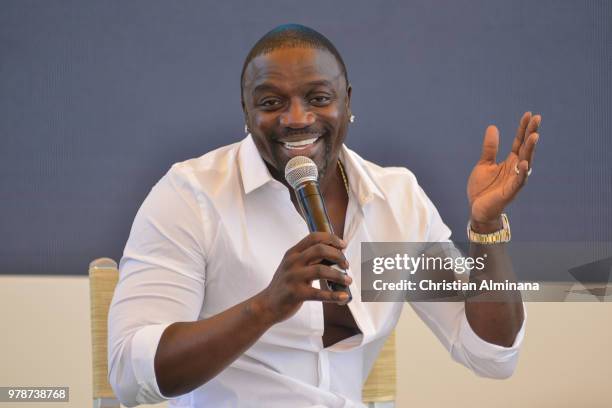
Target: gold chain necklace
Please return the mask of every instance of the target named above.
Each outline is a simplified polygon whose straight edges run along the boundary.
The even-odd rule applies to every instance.
[[[340,160],[338,160],[338,165],[344,184],[347,194],[348,196],[349,192],[349,186],[345,172],[344,168]]]

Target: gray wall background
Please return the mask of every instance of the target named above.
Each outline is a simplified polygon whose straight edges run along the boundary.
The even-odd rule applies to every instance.
[[[179,2],[151,1],[111,2],[3,0],[0,5],[0,274],[86,274],[89,260],[101,256],[120,257],[135,213],[150,189],[174,162],[196,157],[212,149],[241,139],[243,123],[239,100],[239,74],[245,54],[259,37],[278,24],[294,22],[311,26],[331,38],[345,59],[354,91],[352,105],[358,121],[351,127],[347,144],[368,159],[386,165],[410,167],[458,238],[463,240],[468,211],[465,187],[469,172],[479,156],[482,137],[487,124],[496,123],[501,130],[502,157],[508,152],[520,115],[527,110],[543,113],[543,126],[530,183],[509,210],[515,239],[526,241],[612,241],[612,29],[612,1],[351,1]]]

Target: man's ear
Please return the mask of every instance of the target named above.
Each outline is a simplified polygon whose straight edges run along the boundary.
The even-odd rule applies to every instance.
[[[351,113],[351,103],[352,87],[350,83],[348,83],[347,86],[347,93],[346,104],[347,112]]]
[[[245,103],[243,98],[241,95],[241,104],[244,116],[245,125],[248,125],[248,114],[247,112]]]

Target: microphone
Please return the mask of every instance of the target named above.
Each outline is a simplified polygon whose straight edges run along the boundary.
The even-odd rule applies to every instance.
[[[287,182],[294,190],[302,214],[308,226],[309,232],[326,232],[334,234],[333,228],[328,216],[326,208],[320,192],[318,180],[318,169],[315,163],[307,157],[303,156],[296,156],[289,160],[285,168],[285,177]],[[341,291],[347,293],[349,301],[353,298],[348,286],[331,281],[326,281],[328,288],[335,291]],[[332,267],[346,274],[345,270],[327,260],[323,260],[321,263]]]

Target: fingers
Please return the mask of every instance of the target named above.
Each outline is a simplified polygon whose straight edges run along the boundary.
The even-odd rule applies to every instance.
[[[484,138],[482,148],[482,152],[480,162],[495,163],[498,150],[499,142],[499,133],[498,128],[492,125],[487,127]]]
[[[303,251],[300,258],[305,265],[316,264],[320,263],[326,260],[343,268],[348,269],[349,265],[343,253],[337,248],[324,243],[317,243]]]
[[[532,167],[535,151],[536,145],[539,139],[539,133],[532,133],[525,142],[521,152],[520,151],[519,160],[526,160],[528,165],[528,169]]]
[[[525,112],[522,117],[520,121],[512,147],[512,152],[518,155],[519,154],[519,150],[523,142],[523,139],[528,125],[532,117],[532,112]]]
[[[530,138],[533,134],[537,132],[542,120],[541,115],[533,115],[529,121],[525,130],[521,138],[520,144],[516,153],[519,157],[520,160],[527,159],[528,155],[526,151],[529,146]]]
[[[346,286],[350,285],[352,282],[352,278],[345,273],[339,270],[325,265],[318,264],[316,265],[312,265],[306,268],[304,272],[304,277],[310,282],[317,279],[321,279],[330,281]]]
[[[518,156],[518,160],[515,164],[516,168],[512,170],[515,174],[511,179],[510,184],[510,196],[514,196],[527,182],[529,172],[532,167],[535,153],[535,149],[539,139],[539,135],[537,131],[541,123],[542,118],[541,115],[532,115],[531,112],[526,112],[522,117],[515,139],[513,143],[512,152]],[[516,174],[516,169],[518,169],[518,174]]]
[[[313,300],[327,302],[332,302],[341,304],[345,303],[349,300],[349,296],[346,292],[317,289],[312,287],[305,290],[305,300]]]
[[[282,321],[294,314],[305,300],[315,300],[345,304],[350,301],[350,296],[343,291],[323,290],[314,288],[312,282],[318,280],[328,282],[330,286],[342,285],[341,289],[346,290],[346,286],[352,284],[352,279],[340,270],[329,267],[325,263],[332,262],[348,269],[348,262],[340,250],[346,247],[346,242],[331,233],[317,232],[307,236],[286,252],[269,285],[264,291],[267,302],[274,306],[269,309],[274,310],[274,321]]]
[[[320,243],[332,246],[339,249],[343,249],[346,248],[347,244],[346,242],[335,235],[325,232],[313,232],[308,235],[294,246],[287,252],[303,252],[308,248],[316,244]]]
[[[514,141],[513,140],[512,152],[518,156],[519,163],[518,165],[520,170],[520,163],[525,161],[528,169],[532,168],[536,145],[539,139],[539,135],[537,132],[541,124],[542,119],[541,115],[534,115],[530,112],[525,112],[520,122]],[[517,177],[513,182],[519,187],[525,183],[525,180],[517,180]]]
[[[526,138],[533,133],[537,131],[541,123],[541,115],[533,115],[528,124],[527,128],[523,136],[524,140]]]

